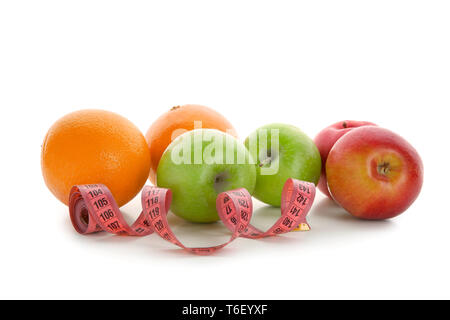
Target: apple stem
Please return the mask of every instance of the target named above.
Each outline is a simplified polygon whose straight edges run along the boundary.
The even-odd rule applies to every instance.
[[[378,164],[377,170],[379,174],[386,175],[389,173],[390,169],[389,163],[385,162],[384,162],[379,165]]]
[[[217,193],[223,192],[225,189],[227,185],[227,180],[230,178],[228,173],[224,172],[217,174],[214,179],[214,187]]]
[[[270,158],[272,157],[269,157],[260,162],[259,167],[263,167],[265,165],[270,163],[272,159]]]
[[[342,128],[347,128],[347,123],[345,120],[342,125],[344,127]]]

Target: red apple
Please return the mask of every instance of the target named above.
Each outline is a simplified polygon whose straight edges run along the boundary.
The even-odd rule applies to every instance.
[[[354,216],[365,219],[385,219],[394,217],[405,211],[416,199],[421,189],[423,181],[423,165],[420,157],[415,149],[404,139],[398,135],[384,128],[373,126],[365,126],[355,129],[341,137],[330,150],[326,164],[326,169],[329,191],[336,202]]]
[[[325,170],[325,166],[326,162],[329,152],[336,142],[345,134],[358,127],[370,125],[376,125],[372,123],[364,121],[344,120],[329,126],[324,129],[315,137],[314,141],[320,153],[322,161],[322,170],[320,179],[318,185],[319,190],[329,197],[331,196],[328,190],[326,174]]]

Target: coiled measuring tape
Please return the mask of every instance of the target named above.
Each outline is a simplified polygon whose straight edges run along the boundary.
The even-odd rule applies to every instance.
[[[286,233],[292,230],[310,230],[306,217],[312,205],[315,195],[315,184],[294,179],[288,179],[283,188],[281,206],[281,216],[268,230],[264,232],[250,224],[253,211],[251,195],[244,188],[223,192],[217,197],[216,206],[219,217],[232,234],[227,242],[216,246],[193,248],[184,246],[176,237],[168,224],[167,217],[172,198],[172,192],[168,189],[151,186],[145,186],[142,192],[141,199],[143,210],[139,217],[131,226],[127,224],[117,204],[108,188],[101,184],[76,185],[71,189],[69,205],[70,217],[74,228],[81,234],[89,234],[94,232],[105,231],[116,235],[145,236],[154,232],[164,239],[192,253],[202,255],[209,255],[222,248],[238,237],[242,237],[256,239]]]

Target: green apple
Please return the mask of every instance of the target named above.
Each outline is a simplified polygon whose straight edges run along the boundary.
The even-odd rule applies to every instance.
[[[315,183],[317,185],[321,172],[321,159],[320,154],[312,139],[295,126],[285,124],[275,123],[261,127],[254,132],[245,140],[245,144],[251,154],[251,158],[256,159],[255,167],[257,174],[257,181],[253,196],[261,201],[274,206],[280,206],[282,189],[287,179],[292,178]]]
[[[244,145],[231,135],[212,129],[197,129],[185,133],[176,138],[165,151],[159,163],[157,170],[157,186],[172,189],[173,197],[171,211],[178,216],[190,221],[204,223],[213,222],[220,219],[216,210],[216,198],[221,192],[238,188],[245,188],[252,194],[256,181],[256,170],[248,151]]]

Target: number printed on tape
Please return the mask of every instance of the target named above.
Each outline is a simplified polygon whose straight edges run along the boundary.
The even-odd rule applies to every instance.
[[[114,198],[108,188],[101,184],[78,185],[73,187],[70,193],[69,210],[72,223],[77,232],[85,234],[101,231],[106,231],[117,235],[140,236],[145,236],[154,232],[164,239],[192,253],[202,255],[209,255],[222,248],[238,237],[242,237],[254,239],[278,235],[293,230],[309,230],[310,228],[306,220],[307,215],[312,205],[315,195],[315,184],[294,179],[287,179],[282,192],[281,216],[266,232],[262,231],[250,224],[253,211],[252,199],[247,190],[243,188],[224,192],[218,195],[216,205],[219,216],[223,223],[231,232],[231,237],[226,243],[210,247],[192,248],[184,246],[176,237],[168,224],[167,217],[172,197],[171,190],[150,186],[144,186],[141,199],[143,210],[137,220],[130,227],[125,221]]]

